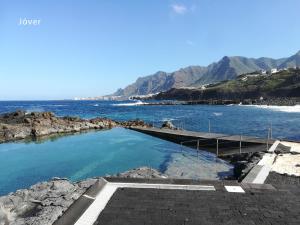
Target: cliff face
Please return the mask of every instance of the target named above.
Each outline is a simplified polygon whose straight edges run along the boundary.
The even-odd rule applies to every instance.
[[[181,100],[206,100],[210,99],[223,100],[232,100],[255,99],[259,99],[260,97],[269,98],[277,98],[288,97],[286,98],[300,97],[300,69],[290,69],[288,70],[279,72],[275,74],[270,75],[248,74],[242,75],[237,78],[238,79],[226,81],[217,84],[209,85],[204,89],[197,88],[193,89],[173,89],[159,94],[154,98],[158,100],[164,99]]]
[[[147,76],[138,78],[135,83],[132,84],[123,89],[120,89],[112,95],[119,96],[125,96],[127,97],[135,95],[145,95],[153,93],[157,93],[163,91],[169,90],[170,88],[175,87],[190,86],[196,81],[201,78],[202,74],[206,73],[206,68],[198,66],[192,66],[185,68],[181,69],[172,73],[168,73],[160,71],[152,75]]]
[[[158,92],[167,91],[173,88],[188,87],[198,87],[204,84],[216,83],[221,81],[234,79],[239,75],[261,70],[269,70],[273,68],[291,68],[296,66],[300,66],[300,51],[289,58],[273,59],[264,57],[255,59],[238,56],[231,57],[225,56],[220,61],[211,64],[206,67],[198,66],[190,66],[171,73],[168,73],[160,71],[152,75],[139,78],[133,84],[129,85],[123,89],[120,89],[112,95],[128,97],[135,95],[141,95],[154,94]]]

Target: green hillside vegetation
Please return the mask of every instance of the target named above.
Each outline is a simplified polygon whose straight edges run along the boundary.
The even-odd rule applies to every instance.
[[[172,89],[166,92],[162,93],[157,96],[157,99],[166,99],[189,100],[223,99],[237,100],[238,99],[242,100],[245,99],[259,99],[260,97],[267,98],[294,97],[300,97],[300,69],[289,69],[287,70],[283,70],[277,73],[271,74],[262,75],[258,73],[254,73],[244,74],[239,76],[234,80],[230,80],[221,82],[216,84],[211,84],[204,87],[206,88],[188,89]]]
[[[226,81],[215,85],[211,85],[207,88],[211,90],[221,91],[225,93],[231,93],[229,92],[235,93],[240,92],[242,93],[255,91],[263,93],[266,95],[270,94],[271,96],[274,91],[282,89],[289,89],[291,90],[295,88],[300,87],[300,75],[299,70],[289,69],[289,70],[276,73],[271,75],[267,75],[251,74],[241,75],[235,80]]]

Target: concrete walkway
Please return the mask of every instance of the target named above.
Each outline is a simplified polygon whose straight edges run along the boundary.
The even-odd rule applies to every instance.
[[[199,140],[199,149],[207,151],[214,153],[218,155],[230,155],[240,153],[256,152],[267,151],[265,150],[275,142],[271,139],[267,140],[267,139],[250,136],[233,135],[229,135],[217,133],[198,132],[183,130],[179,130],[163,129],[152,127],[130,127],[130,129],[153,136],[180,144],[194,148],[197,148],[197,140]]]
[[[298,143],[284,141],[282,142],[277,140],[270,148],[260,161],[249,173],[242,181],[244,183],[250,183],[263,184],[267,178],[270,172],[275,172],[279,174],[285,174],[289,175],[300,176],[300,144]],[[287,147],[291,149],[279,154],[274,153],[279,149],[282,148],[282,145],[285,149]]]

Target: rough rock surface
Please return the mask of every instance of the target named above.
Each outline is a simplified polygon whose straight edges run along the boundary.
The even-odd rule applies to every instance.
[[[129,127],[130,126],[150,126],[141,120],[137,120],[121,122],[114,121],[110,119],[104,118],[96,118],[87,120],[75,117],[57,117],[51,112],[37,112],[27,113],[24,111],[17,111],[12,113],[8,113],[0,115],[0,143],[9,141],[22,139],[29,138],[36,138],[49,135],[56,134],[71,133],[94,129],[108,129],[117,126]]]
[[[233,173],[234,171],[234,174],[232,178],[228,177],[228,179],[233,179],[242,180],[249,172],[262,158],[265,153],[261,152],[256,152],[254,153],[248,153],[238,154],[222,157],[223,159],[227,161],[234,166]]]
[[[24,111],[16,111],[18,112],[9,113],[0,115],[0,143],[7,141],[22,139],[29,137],[35,138],[43,136],[52,134],[67,133],[77,132],[92,129],[105,129],[110,128],[117,125],[117,122],[113,121],[109,119],[98,118],[87,120],[82,119],[74,117],[56,117],[53,113],[49,112],[37,112],[27,113]]]
[[[167,178],[167,176],[154,169],[146,167],[142,167],[135,169],[114,175],[114,177],[132,178],[147,178],[145,179],[154,178]]]
[[[19,190],[6,196],[0,197],[0,225],[50,225],[78,198],[86,191],[86,189],[96,182],[96,179],[90,179],[76,183],[72,183],[66,179],[54,178],[47,182],[42,182],[34,185],[27,189]]]
[[[146,123],[142,120],[138,119],[134,120],[131,120],[117,123],[121,126],[126,127],[136,126],[143,127],[151,127],[151,125]]]

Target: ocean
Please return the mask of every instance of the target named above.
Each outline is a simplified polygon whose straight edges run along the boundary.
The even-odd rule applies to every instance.
[[[127,101],[123,102],[105,101],[10,101],[0,102],[0,113],[11,112],[19,109],[29,111],[52,111],[58,116],[77,116],[82,118],[105,117],[121,121],[139,118],[156,126],[160,126],[165,120],[170,120],[177,126],[188,130],[197,131],[208,131],[210,123],[211,132],[218,132],[226,134],[235,134],[252,135],[260,137],[267,137],[268,129],[272,127],[272,133],[274,138],[296,140],[300,140],[300,106],[254,106],[232,105],[175,105],[147,106],[137,105],[133,102]]]

